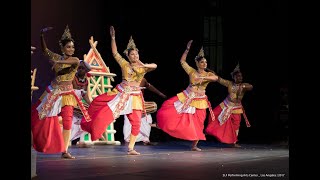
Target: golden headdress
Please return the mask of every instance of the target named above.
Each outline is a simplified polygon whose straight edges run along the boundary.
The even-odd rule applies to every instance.
[[[202,46],[198,54],[195,58],[195,60],[199,58],[199,57],[203,57],[203,59],[205,55],[204,54],[203,46]]]
[[[62,43],[63,40],[68,39],[73,41],[70,31],[69,27],[67,26],[69,25],[67,25],[64,31],[64,33],[63,33],[61,38],[59,42],[60,46],[63,46]]]
[[[234,69],[231,73],[232,78],[233,77],[235,73],[240,72],[241,72],[240,69],[239,61],[238,63]]]
[[[128,57],[128,51],[129,49],[133,49],[137,51],[139,50],[137,49],[133,39],[131,35],[128,43],[127,46],[127,47],[124,51],[124,55],[125,53]]]

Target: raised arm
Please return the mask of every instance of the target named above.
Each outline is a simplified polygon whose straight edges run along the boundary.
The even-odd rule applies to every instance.
[[[48,48],[47,47],[44,37],[44,33],[52,29],[52,27],[46,27],[48,28],[44,28],[40,30],[40,37],[41,43],[42,51],[45,53]]]
[[[190,49],[191,45],[193,41],[194,40],[190,40],[187,45],[187,47],[182,56],[181,57],[180,62],[183,68],[186,72],[188,74],[190,74],[193,70],[193,68],[188,65],[186,61],[186,58]]]
[[[44,38],[44,33],[54,28],[50,27],[47,27],[42,29],[41,28],[40,33],[41,49],[45,56],[47,56],[50,60],[55,61],[59,60],[61,57],[60,55],[53,52],[48,49]]]
[[[121,67],[128,62],[118,53],[117,48],[115,37],[115,31],[113,26],[110,26],[110,31],[111,41],[111,45],[112,53],[114,58]]]
[[[190,40],[187,45],[187,47],[180,60],[181,64],[182,62],[186,62],[186,58],[190,49],[191,45],[193,41],[194,40]]]
[[[118,53],[117,48],[115,37],[115,31],[113,26],[110,26],[110,32],[111,40],[111,44],[112,54],[114,55]]]

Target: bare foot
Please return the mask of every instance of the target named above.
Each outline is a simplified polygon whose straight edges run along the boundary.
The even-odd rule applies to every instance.
[[[130,150],[128,150],[128,155],[139,155],[141,154],[133,149]]]
[[[74,155],[73,157],[69,152],[64,152],[63,154],[62,152],[61,158],[66,159],[75,159]]]
[[[194,147],[190,149],[193,151],[201,151],[201,149],[197,147]]]

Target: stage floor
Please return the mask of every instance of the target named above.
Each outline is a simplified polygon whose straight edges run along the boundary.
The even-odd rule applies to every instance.
[[[172,142],[161,142],[155,146],[146,146],[137,142],[135,149],[142,154],[135,156],[130,156],[126,154],[127,147],[125,144],[119,145],[95,145],[89,148],[79,148],[74,145],[69,148],[69,151],[77,158],[73,160],[61,159],[61,154],[49,154],[37,153],[37,162],[36,167],[38,180],[74,180],[159,180],[169,180],[173,179],[180,180],[192,180],[196,179],[207,180],[248,179],[252,180],[257,179],[289,179],[289,149],[287,145],[271,144],[241,144],[242,148],[231,148],[220,143],[204,141],[199,143],[199,147],[203,150],[200,152],[190,151],[191,142],[185,141],[176,141]]]

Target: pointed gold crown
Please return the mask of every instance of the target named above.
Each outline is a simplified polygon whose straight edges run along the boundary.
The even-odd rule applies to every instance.
[[[69,25],[67,25],[64,31],[64,33],[63,33],[61,38],[59,42],[62,47],[62,43],[61,42],[66,39],[68,39],[73,40],[71,35],[70,30],[68,26]]]
[[[198,57],[204,57],[204,55],[205,57],[203,48],[202,46],[198,54]]]
[[[139,50],[137,49],[133,39],[131,35],[128,43],[127,46],[128,47],[124,50],[124,54],[128,55],[128,51],[129,49],[133,49],[137,51]]]
[[[239,61],[238,63],[234,69],[231,73],[232,78],[236,72],[240,72],[240,68]]]
[[[202,46],[198,54],[195,58],[196,59],[200,57],[204,57],[206,55],[204,53],[203,46]]]

